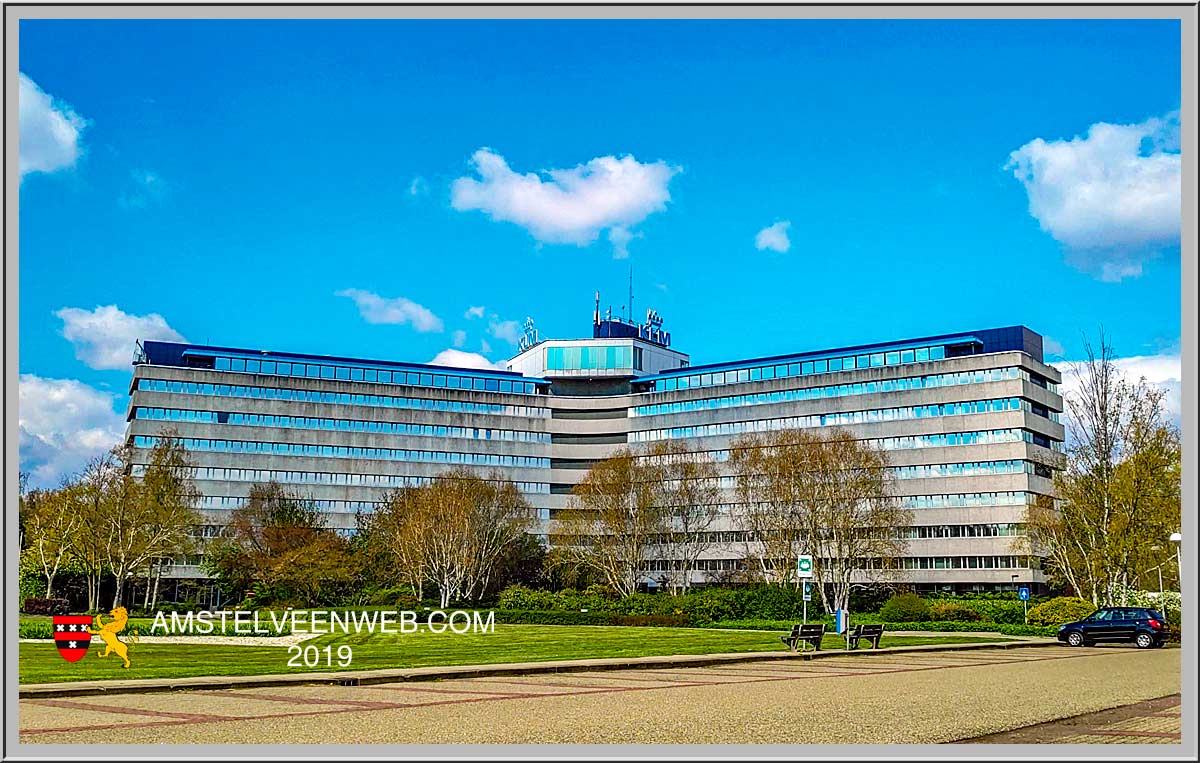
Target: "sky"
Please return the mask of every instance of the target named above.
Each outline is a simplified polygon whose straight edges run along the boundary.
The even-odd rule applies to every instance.
[[[1046,335],[1047,361],[1077,361],[1103,326],[1128,372],[1165,386],[1178,418],[1180,319],[1180,29],[1178,21],[20,21],[20,466],[36,485],[52,485],[122,437],[135,338],[480,367],[512,357],[526,316],[546,339],[589,336],[595,290],[616,315],[624,314],[632,268],[635,318],[654,308],[694,364],[1019,324]]]

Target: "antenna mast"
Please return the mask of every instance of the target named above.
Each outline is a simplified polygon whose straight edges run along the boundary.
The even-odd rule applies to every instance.
[[[630,264],[629,271],[629,299],[628,303],[629,307],[629,317],[630,323],[634,323],[634,317],[633,302],[634,298],[633,291],[633,281],[632,264]]]

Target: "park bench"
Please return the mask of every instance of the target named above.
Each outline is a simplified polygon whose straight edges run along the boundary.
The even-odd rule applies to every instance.
[[[821,642],[825,629],[825,623],[818,623],[806,625],[797,624],[793,626],[790,634],[778,637],[790,650],[795,651],[800,644],[805,643],[811,644],[817,650],[821,650]]]
[[[858,647],[859,641],[863,640],[871,642],[872,648],[878,648],[880,639],[884,631],[884,624],[861,624],[854,627],[846,636],[848,648],[854,649]]]

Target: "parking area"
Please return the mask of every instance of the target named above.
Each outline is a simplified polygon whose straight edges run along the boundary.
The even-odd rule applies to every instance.
[[[818,660],[767,660],[709,667],[665,668],[491,677],[350,687],[326,685],[106,695],[20,701],[19,725],[22,743],[639,743],[745,744],[928,743],[960,741],[1172,695],[1180,691],[1180,650],[1051,647],[842,656]],[[1177,719],[1173,733],[1165,726],[1150,736],[1101,734],[1088,740],[1061,738],[1053,741],[1145,742],[1179,743]]]

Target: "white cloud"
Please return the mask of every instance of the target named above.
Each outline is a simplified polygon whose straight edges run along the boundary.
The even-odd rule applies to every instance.
[[[468,308],[468,309],[464,315],[464,317],[468,319],[475,318],[480,318],[484,317],[485,311],[485,306],[473,306]]]
[[[519,174],[513,171],[501,155],[485,148],[474,153],[471,163],[479,178],[459,177],[452,185],[451,205],[458,210],[481,210],[495,220],[512,222],[524,228],[540,242],[586,246],[594,242],[602,231],[607,230],[618,257],[627,255],[625,248],[633,236],[628,229],[653,213],[664,210],[670,198],[668,187],[671,178],[681,170],[661,161],[643,164],[631,156],[602,156],[570,169],[553,169],[538,173]]]
[[[429,187],[427,181],[420,176],[416,176],[411,180],[408,190],[409,196],[427,195]]]
[[[427,308],[404,297],[386,298],[372,292],[358,289],[343,289],[334,295],[352,299],[356,304],[362,317],[370,324],[410,324],[419,332],[439,332],[443,330],[443,321]]]
[[[452,335],[452,341],[454,346],[460,348],[464,346],[466,341],[467,335],[465,331],[461,330],[455,330]]]
[[[1164,393],[1163,403],[1165,418],[1175,426],[1180,428],[1182,419],[1181,356],[1178,352],[1144,356],[1135,356],[1115,359],[1114,364],[1130,383],[1138,383],[1143,377],[1148,385],[1161,389]],[[1072,371],[1073,365],[1082,365],[1081,360],[1050,363],[1064,375],[1060,393],[1065,396],[1076,394],[1079,386],[1078,378]]]
[[[481,339],[480,344],[480,351],[483,353],[490,353],[492,350],[491,346],[485,339]]]
[[[513,320],[500,321],[496,316],[493,316],[489,324],[488,334],[496,338],[505,340],[514,345],[518,343],[523,332],[523,330],[520,322]]]
[[[19,168],[22,179],[26,174],[34,172],[48,173],[72,167],[82,153],[81,134],[89,122],[76,113],[70,105],[49,95],[24,73],[19,73]]]
[[[1049,141],[1037,138],[1011,153],[1006,167],[1026,186],[1030,212],[1044,230],[1066,247],[1069,263],[1108,282],[1141,275],[1142,263],[1163,248],[1179,244],[1181,223],[1181,168],[1179,111],[1164,116],[1129,125],[1093,123],[1086,137]]]
[[[438,353],[429,363],[435,365],[486,370],[506,370],[506,363],[502,361],[494,363],[480,354],[449,348]]]
[[[644,234],[640,233],[631,233],[628,228],[621,226],[609,229],[608,234],[608,238],[613,247],[614,259],[624,259],[629,257],[628,246],[631,241],[636,238],[642,238]]]
[[[755,245],[758,250],[770,250],[781,253],[789,251],[791,245],[788,235],[788,230],[791,225],[790,221],[780,221],[759,231],[755,237]]]
[[[54,313],[63,321],[62,335],[75,346],[75,357],[96,370],[121,370],[130,368],[136,339],[186,342],[185,338],[171,327],[161,315],[154,313],[143,316],[127,314],[114,305],[96,307],[92,312],[78,308],[62,308]]]
[[[54,487],[65,477],[77,472],[93,457],[101,454],[123,439],[125,424],[124,417],[113,410],[115,395],[98,390],[76,380],[66,379],[49,379],[23,373],[19,378],[18,406],[20,470],[30,472],[31,487]]]

